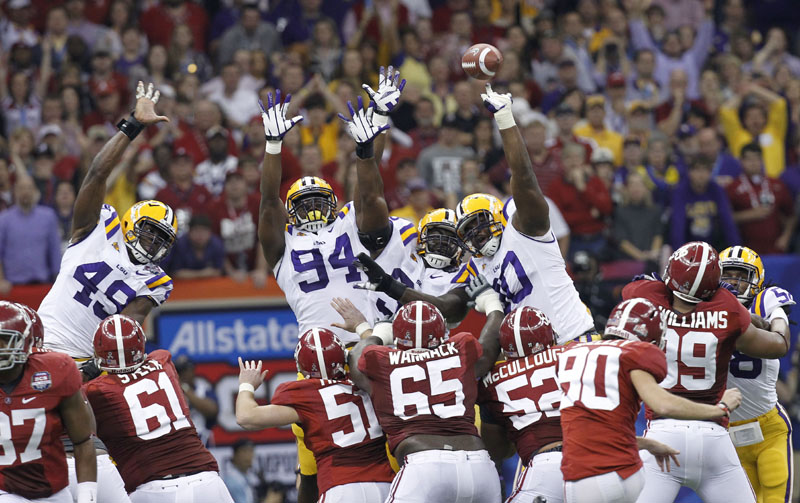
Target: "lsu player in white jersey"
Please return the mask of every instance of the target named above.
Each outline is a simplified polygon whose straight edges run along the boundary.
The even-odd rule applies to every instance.
[[[472,254],[478,274],[485,276],[493,289],[499,293],[506,313],[521,306],[532,306],[544,312],[559,335],[559,344],[574,340],[599,340],[591,315],[581,300],[568,273],[549,220],[549,208],[535,176],[527,150],[511,111],[511,94],[496,94],[487,83],[486,93],[481,95],[485,106],[493,113],[500,131],[506,159],[510,167],[512,175],[510,182],[516,210],[509,212],[506,219],[501,201],[490,194],[473,194],[464,198],[456,208],[458,237]],[[414,300],[425,300],[437,306],[449,320],[462,314],[466,304],[463,289],[457,289],[438,297],[403,288],[399,284],[390,282],[367,264],[366,268],[372,285],[395,296],[405,303]],[[476,292],[476,305],[480,304],[480,292]]]
[[[755,358],[735,351],[730,361],[727,388],[740,388],[742,395],[742,405],[731,413],[729,431],[738,455],[756,494],[759,503],[780,503],[790,501],[792,496],[793,470],[791,427],[788,414],[778,402],[776,387],[780,366],[779,360]],[[761,258],[753,249],[741,246],[732,246],[720,252],[720,262],[722,269],[722,280],[732,285],[738,292],[738,298],[752,313],[770,320],[777,316],[787,319],[786,309],[796,303],[789,292],[776,286],[764,287],[765,272]]]
[[[410,287],[414,283],[396,266],[415,249],[417,232],[413,224],[404,220],[390,218],[383,192],[383,184],[376,160],[381,155],[386,138],[382,133],[388,129],[388,115],[398,103],[405,81],[399,82],[399,73],[389,67],[388,72],[381,68],[378,91],[365,87],[373,102],[366,110],[359,96],[356,110],[348,102],[351,118],[340,116],[349,134],[356,142],[356,166],[358,197],[337,211],[337,199],[330,185],[319,177],[304,177],[292,183],[283,202],[279,193],[282,170],[280,156],[282,140],[286,133],[303,118],[299,115],[287,120],[285,114],[291,95],[282,102],[279,90],[269,95],[266,107],[260,102],[267,143],[261,182],[261,198],[258,235],[265,256],[298,321],[300,334],[314,327],[329,327],[345,344],[357,342],[358,337],[331,324],[340,318],[331,305],[333,297],[347,296],[372,321],[390,316],[399,306],[395,300],[383,294],[353,288],[364,278],[353,262],[358,253],[367,253],[394,270],[395,276]],[[293,427],[297,436],[301,480],[298,498],[301,502],[317,500],[316,465],[313,456],[302,443],[303,430]]]
[[[85,373],[98,372],[95,367],[82,364],[94,355],[93,335],[100,322],[109,315],[124,314],[142,322],[152,308],[166,301],[172,291],[172,281],[158,265],[174,244],[177,233],[176,216],[170,207],[158,201],[141,201],[120,216],[115,208],[102,203],[106,195],[106,180],[134,138],[148,126],[169,118],[157,115],[154,109],[160,93],[150,84],[147,89],[139,82],[136,95],[136,105],[132,114],[118,124],[119,132],[110,139],[93,160],[76,198],[69,246],[63,255],[59,275],[38,310],[44,326],[44,348],[65,353],[74,358]],[[102,444],[96,441],[98,472],[98,503],[119,503],[130,502],[122,480]],[[75,495],[77,484],[73,457],[68,456],[71,492]]]

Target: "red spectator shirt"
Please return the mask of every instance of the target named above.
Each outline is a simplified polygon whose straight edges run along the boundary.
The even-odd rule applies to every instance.
[[[395,474],[386,456],[385,439],[368,395],[354,386],[349,380],[338,381],[317,379],[283,382],[276,390],[270,403],[291,407],[297,412],[304,434],[305,445],[313,452],[317,464],[319,493],[323,494],[333,486],[363,482],[391,482]]]
[[[672,393],[697,402],[714,405],[720,401],[726,388],[729,363],[737,339],[751,323],[750,313],[730,291],[720,287],[709,301],[699,303],[691,313],[681,314],[671,309],[671,293],[664,283],[657,281],[640,280],[627,285],[622,292],[624,299],[644,297],[666,312],[667,328],[663,336],[666,341],[665,351],[667,356],[668,376],[659,385]],[[651,409],[646,408],[647,420],[659,419]],[[723,426],[728,426],[728,417],[714,420]]]
[[[763,177],[750,178],[742,174],[726,187],[727,193],[734,212],[738,212],[767,205],[771,206],[772,210],[767,217],[737,224],[744,244],[762,255],[784,253],[774,245],[782,232],[782,219],[791,216],[794,210],[794,201],[789,191],[783,182],[779,179]]]
[[[559,409],[561,393],[557,378],[557,357],[565,348],[560,345],[527,357],[508,361],[498,364],[479,382],[478,401],[492,421],[503,426],[509,438],[515,445],[522,462],[527,466],[534,454],[545,445],[562,440],[562,434]]]
[[[389,440],[389,448],[393,452],[402,441],[414,435],[425,434],[452,436],[465,435],[479,436],[474,423],[474,408],[477,392],[477,385],[473,366],[483,352],[481,346],[472,334],[463,332],[451,337],[437,348],[429,350],[400,350],[378,345],[366,346],[358,362],[358,369],[373,381],[371,396],[380,424]]]
[[[639,456],[635,428],[635,423],[640,407],[641,400],[630,378],[630,371],[639,369],[649,373],[659,382],[667,375],[667,365],[664,353],[655,345],[639,341],[615,340],[568,345],[559,356],[558,376],[563,394],[561,401],[561,425],[563,432],[562,471],[565,481],[572,481],[612,472],[625,479],[640,469],[643,464]]]
[[[98,437],[104,442],[125,483],[126,491],[131,492],[144,483],[170,476],[194,473],[204,471],[218,471],[216,460],[203,445],[190,418],[190,412],[169,352],[165,350],[156,350],[149,354],[146,360],[136,371],[126,374],[105,374],[85,384],[84,389],[96,417]]]
[[[204,214],[208,215],[208,206],[214,198],[205,187],[201,185],[193,183],[188,191],[182,191],[175,185],[170,183],[164,188],[157,192],[155,199],[169,205],[175,212],[178,224],[178,229],[181,234],[189,228],[189,223],[192,215]]]
[[[224,195],[212,202],[208,210],[208,215],[212,221],[214,233],[222,238],[225,247],[226,257],[234,268],[252,270],[255,265],[256,249],[259,245],[257,235],[257,226],[259,213],[260,199],[259,194],[249,194],[246,204],[241,208],[237,209],[228,204]]]
[[[613,205],[609,190],[598,176],[590,176],[586,182],[586,189],[580,193],[575,186],[565,181],[563,177],[555,180],[550,184],[549,191],[544,192],[555,202],[573,234],[582,235],[590,235],[602,232],[606,227],[605,217],[610,216],[613,211]],[[598,216],[592,216],[592,209],[597,209]]]
[[[63,353],[49,352],[35,352],[29,355],[20,379],[10,392],[0,390],[3,399],[0,405],[0,421],[2,452],[0,459],[0,490],[8,492],[31,500],[48,497],[64,489],[68,484],[66,457],[61,439],[64,429],[59,409],[61,402],[79,391],[81,386],[81,376],[73,360]]]
[[[169,48],[172,36],[177,24],[187,24],[192,31],[195,51],[204,52],[206,47],[206,36],[209,22],[207,13],[203,7],[192,2],[182,2],[184,10],[182,19],[175,19],[171,14],[171,10],[165,6],[156,4],[144,11],[139,18],[139,23],[148,38],[151,45],[162,45]]]

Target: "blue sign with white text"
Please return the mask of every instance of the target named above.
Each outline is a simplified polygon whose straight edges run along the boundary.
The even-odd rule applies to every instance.
[[[249,359],[292,359],[298,338],[298,325],[293,312],[287,307],[265,307],[243,310],[230,310],[164,311],[158,314],[154,322],[156,330],[158,347],[169,350],[174,358],[185,353],[193,362],[227,362],[233,365],[238,365],[237,356]]]

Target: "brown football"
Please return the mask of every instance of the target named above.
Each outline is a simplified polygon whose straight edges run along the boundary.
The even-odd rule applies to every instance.
[[[502,64],[503,60],[502,53],[495,47],[489,44],[481,43],[472,46],[466,51],[462,57],[462,69],[471,77],[480,80],[488,80],[495,76]]]

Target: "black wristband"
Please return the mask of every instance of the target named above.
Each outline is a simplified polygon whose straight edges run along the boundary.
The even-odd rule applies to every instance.
[[[376,289],[377,290],[385,293],[396,300],[400,300],[404,293],[407,287],[406,285],[387,274],[381,280]]]
[[[374,113],[378,115],[384,116],[388,116],[389,114],[388,112],[384,112],[375,107],[374,109]]]
[[[146,126],[139,121],[134,117],[133,113],[131,113],[128,119],[122,118],[116,127],[127,136],[130,140],[134,140],[145,128]]]
[[[360,159],[368,159],[374,157],[374,150],[373,143],[374,142],[370,141],[366,143],[357,143],[355,150],[356,156]]]

